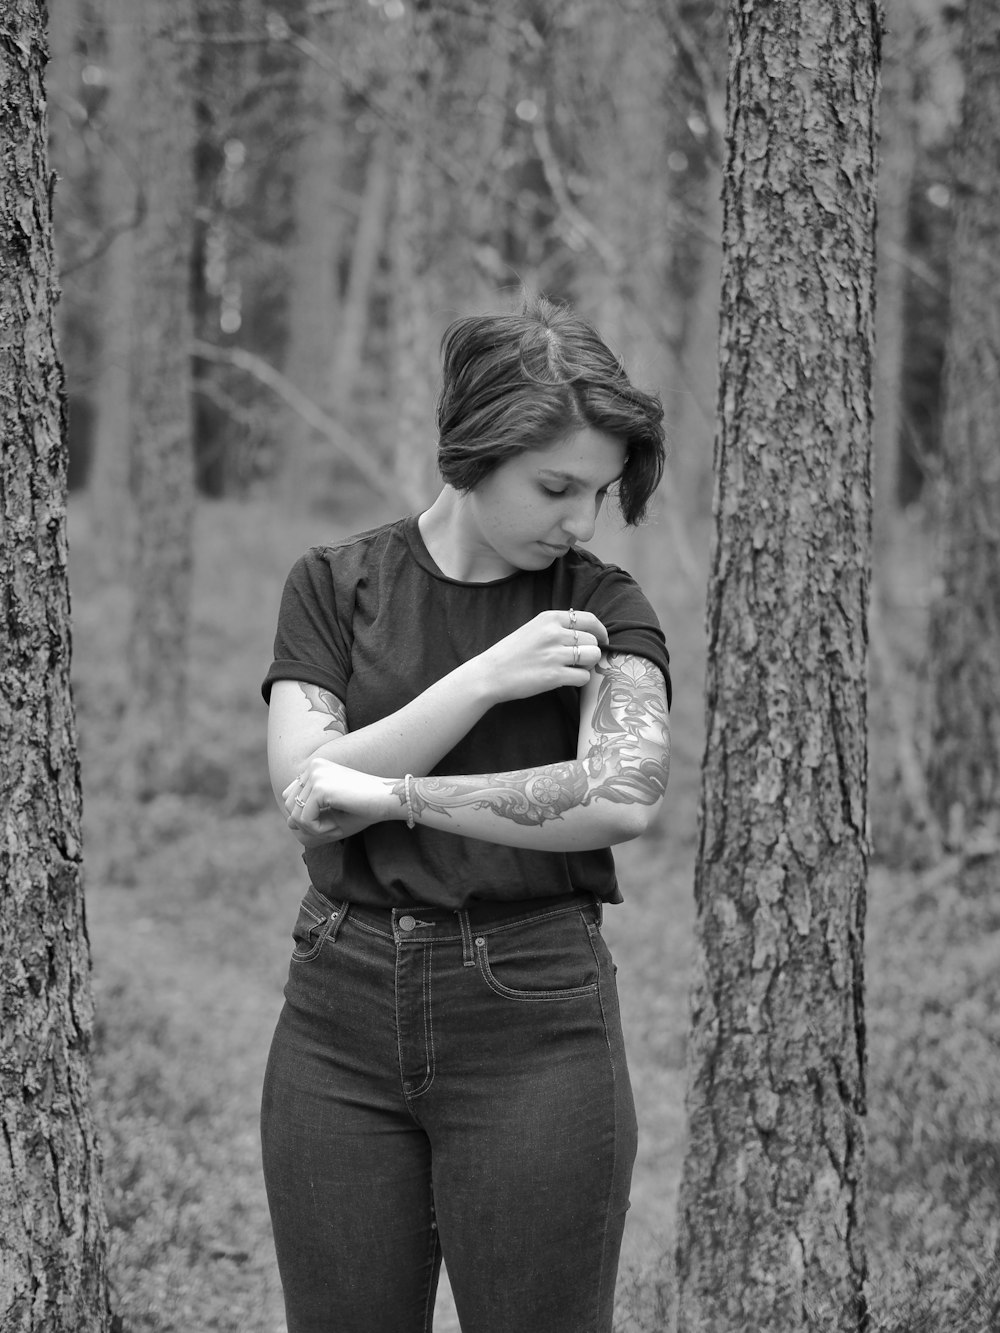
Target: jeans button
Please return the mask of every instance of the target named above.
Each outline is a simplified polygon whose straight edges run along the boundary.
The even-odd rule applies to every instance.
[[[408,932],[413,930],[416,926],[416,922],[414,917],[410,915],[405,915],[399,918],[398,924],[401,929]]]

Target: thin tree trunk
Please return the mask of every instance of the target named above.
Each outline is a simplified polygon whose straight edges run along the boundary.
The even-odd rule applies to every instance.
[[[131,370],[132,439],[131,476],[136,517],[132,575],[133,603],[130,643],[131,692],[128,721],[132,779],[138,795],[150,794],[174,782],[183,751],[194,500],[190,276],[194,205],[194,121],[190,73],[193,49],[192,0],[140,0],[133,9],[143,56],[143,78],[135,101],[144,213],[136,238]]]
[[[878,242],[873,466],[875,503],[873,529],[875,569],[887,602],[893,602],[889,562],[893,525],[899,506],[899,457],[902,411],[904,330],[903,320],[907,273],[900,257],[906,253],[910,202],[916,158],[914,111],[915,65],[915,20],[908,0],[889,0],[887,7],[888,28],[880,118],[880,157],[878,203]]]
[[[373,283],[383,246],[392,191],[391,160],[391,139],[384,126],[371,139],[364,195],[352,246],[347,282],[329,375],[329,402],[337,415],[345,419],[351,404],[352,392],[360,368],[367,331]]]
[[[680,1333],[859,1331],[864,1321],[863,1165],[864,1149],[863,923],[866,870],[866,626],[870,532],[870,398],[874,282],[876,14],[866,0],[804,0],[792,6],[732,0],[724,197],[720,415],[716,450],[715,533],[708,605],[707,725],[696,880],[698,954],[689,1058],[688,1139],[681,1190],[678,1271]]]
[[[99,566],[105,582],[126,581],[130,561],[131,539],[129,480],[129,443],[131,428],[130,368],[133,289],[135,274],[135,232],[144,205],[138,175],[138,153],[134,112],[138,66],[133,0],[98,0],[106,32],[110,85],[105,116],[106,149],[100,160],[101,213],[105,223],[118,231],[100,262],[102,298],[98,314],[99,368],[94,390],[95,412],[94,449],[88,489]]]
[[[968,0],[963,55],[966,84],[959,148],[949,332],[946,349],[945,404],[941,442],[943,469],[940,517],[942,548],[942,592],[932,609],[929,647],[934,719],[928,766],[932,805],[953,844],[960,847],[970,832],[984,826],[995,835],[1000,831],[1000,490],[1000,451],[996,442],[1000,414],[1000,190],[1000,11],[992,0]]]
[[[344,171],[345,143],[341,90],[330,71],[317,61],[307,59],[302,76],[303,126],[299,141],[294,203],[295,235],[291,264],[287,374],[297,387],[323,410],[330,411],[329,370],[340,322],[338,270],[344,225],[337,197]],[[289,417],[283,471],[287,497],[299,503],[309,494],[312,468],[317,452],[317,436],[301,418]],[[310,38],[321,47],[333,46],[330,17],[316,16],[311,21]]]
[[[429,350],[437,347],[430,319],[430,292],[434,279],[426,263],[428,221],[421,134],[418,128],[411,143],[403,145],[396,172],[396,203],[393,230],[393,303],[395,434],[393,445],[396,473],[400,486],[419,505],[430,498],[433,488],[435,450],[433,386],[438,372]]]
[[[70,643],[66,532],[66,452],[62,373],[54,345],[56,292],[42,74],[45,58],[44,6],[36,0],[11,0],[6,9],[0,55],[0,362],[0,586],[3,590],[4,658],[0,681],[0,800],[6,819],[0,850],[0,1325],[6,1333],[105,1333],[110,1324],[105,1252],[105,1225],[94,1122],[89,1105],[89,1054],[92,1026],[88,947],[82,901],[80,780],[70,682]]]

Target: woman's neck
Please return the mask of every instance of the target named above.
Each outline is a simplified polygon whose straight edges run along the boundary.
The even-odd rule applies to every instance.
[[[418,526],[425,546],[441,572],[448,577],[464,582],[488,582],[502,578],[513,571],[481,538],[469,508],[468,497],[446,484],[430,507],[418,517]]]

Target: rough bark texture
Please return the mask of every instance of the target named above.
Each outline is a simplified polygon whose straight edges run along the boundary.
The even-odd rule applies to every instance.
[[[930,673],[934,685],[932,741],[929,750],[929,781],[933,808],[958,846],[967,833],[983,825],[998,833],[1000,805],[1000,451],[997,439],[1000,417],[1000,198],[1000,12],[994,0],[968,0],[963,57],[966,85],[958,152],[949,331],[946,353],[944,422],[941,441],[943,473],[940,515],[942,539],[942,592],[931,612]]]
[[[0,563],[4,656],[0,682],[0,800],[5,826],[0,851],[0,1327],[7,1333],[104,1333],[109,1321],[99,1160],[89,1102],[88,1057],[92,1023],[88,946],[83,915],[80,835],[81,795],[69,674],[70,652],[65,517],[66,464],[62,377],[54,340],[55,283],[43,84],[45,13],[38,0],[10,0],[0,20],[0,420]]]
[[[147,795],[174,782],[182,749],[191,576],[194,485],[191,400],[193,323],[190,298],[194,201],[194,122],[191,65],[194,50],[191,0],[141,0],[131,11],[143,62],[135,107],[143,213],[135,239],[135,276],[131,340],[131,480],[136,517],[132,572],[131,689],[129,728],[136,792]]]
[[[870,464],[878,14],[866,0],[803,0],[779,5],[733,0],[730,10],[719,424],[716,445],[715,531],[708,608],[707,732],[696,877],[698,955],[689,1063],[688,1142],[682,1185],[678,1259],[680,1333],[860,1329],[864,1316],[862,1210],[864,1059],[862,944],[866,868],[866,621],[870,550]]]

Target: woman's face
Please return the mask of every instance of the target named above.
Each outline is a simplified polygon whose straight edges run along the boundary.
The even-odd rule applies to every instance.
[[[549,446],[528,450],[502,463],[465,497],[470,524],[467,534],[480,553],[482,568],[494,567],[497,572],[480,577],[501,577],[516,570],[535,570],[545,568],[571,547],[590,540],[609,487],[622,475],[627,450],[623,440],[587,426]]]

